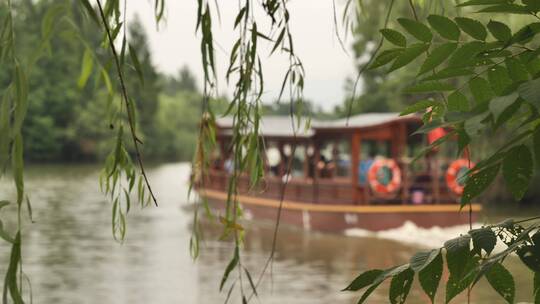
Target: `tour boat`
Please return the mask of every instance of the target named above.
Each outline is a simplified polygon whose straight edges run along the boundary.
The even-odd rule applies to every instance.
[[[262,116],[259,131],[265,147],[264,159],[265,177],[258,187],[249,187],[250,179],[247,172],[241,173],[238,179],[236,200],[241,204],[244,218],[276,220],[278,211],[281,205],[281,223],[319,231],[340,232],[354,228],[376,231],[399,227],[409,221],[420,227],[446,227],[468,223],[471,218],[474,222],[482,206],[476,203],[460,211],[460,196],[463,190],[462,177],[471,166],[470,160],[456,159],[456,145],[448,144],[444,149],[431,151],[416,161],[411,160],[431,142],[445,135],[445,129],[436,129],[426,134],[413,134],[423,123],[418,115],[400,116],[396,113],[367,113],[344,119],[328,121],[313,121],[305,126],[303,122],[286,116]],[[216,119],[217,150],[213,157],[211,168],[204,180],[204,187],[197,187],[200,196],[206,199],[214,209],[224,210],[228,196],[228,185],[232,170],[231,144],[233,120],[230,116]]]

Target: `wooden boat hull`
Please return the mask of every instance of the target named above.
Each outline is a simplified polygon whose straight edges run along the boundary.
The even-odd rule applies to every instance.
[[[323,202],[315,204],[286,200],[282,202],[281,223],[299,227],[308,230],[312,230],[332,232],[342,232],[348,229],[357,228],[374,231],[386,230],[402,226],[405,222],[409,221],[420,227],[428,228],[436,226],[447,227],[469,223],[469,213],[467,208],[460,212],[458,204],[403,205],[358,205],[325,203]],[[239,194],[238,199],[242,205],[246,219],[264,219],[272,221],[276,220],[280,204],[280,200]],[[227,198],[227,193],[216,190],[201,190],[198,194],[207,199],[211,206],[216,209],[224,209]],[[478,214],[481,210],[481,205],[472,204],[472,221],[475,222]]]

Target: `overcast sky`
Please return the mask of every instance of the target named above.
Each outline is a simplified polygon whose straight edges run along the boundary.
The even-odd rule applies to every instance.
[[[289,6],[291,17],[291,29],[295,43],[295,51],[301,57],[306,70],[305,89],[304,96],[327,110],[342,102],[344,94],[344,80],[354,74],[353,59],[344,52],[335,36],[333,18],[332,0],[291,0]],[[152,2],[148,0],[128,1],[129,18],[132,19],[136,13],[146,27],[154,62],[160,71],[169,74],[175,74],[182,66],[187,65],[196,74],[200,85],[202,78],[200,51],[200,43],[195,33],[197,0],[167,0],[166,22],[160,25],[160,29],[156,31]],[[222,48],[217,47],[218,71],[220,75],[219,91],[231,96],[223,78],[228,62],[228,52],[235,41],[236,35],[232,28],[238,7],[235,1],[220,1],[221,26],[214,15],[215,34],[214,38]],[[269,44],[262,49],[263,66],[266,90],[264,101],[273,101],[279,92],[285,71],[287,62],[286,57],[274,58],[266,58],[272,48]],[[348,40],[347,47],[351,44]]]

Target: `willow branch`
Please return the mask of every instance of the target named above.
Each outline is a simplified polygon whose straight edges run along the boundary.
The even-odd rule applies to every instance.
[[[148,189],[154,203],[157,207],[157,200],[154,194],[150,184],[145,169],[139,145],[140,140],[136,137],[134,117],[129,109],[131,105],[129,99],[127,91],[121,66],[119,61],[119,57],[114,44],[114,40],[112,36],[111,31],[106,18],[102,7],[101,0],[97,0],[97,2],[100,14],[108,39],[109,45],[111,49],[120,83],[121,88],[122,96],[126,105],[128,122],[137,160],[143,177],[146,185]]]

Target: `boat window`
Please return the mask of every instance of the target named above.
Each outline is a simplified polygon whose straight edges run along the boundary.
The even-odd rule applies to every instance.
[[[371,158],[380,157],[391,158],[391,142],[388,140],[367,140],[365,139],[361,141],[361,159],[367,159]]]
[[[306,150],[304,146],[300,145],[298,145],[295,150],[293,159],[292,168],[291,172],[293,177],[304,177],[304,168],[305,156]]]
[[[336,147],[337,151],[335,151],[336,155],[337,176],[342,177],[346,177],[351,176],[351,149],[349,140],[342,140],[337,143]]]

